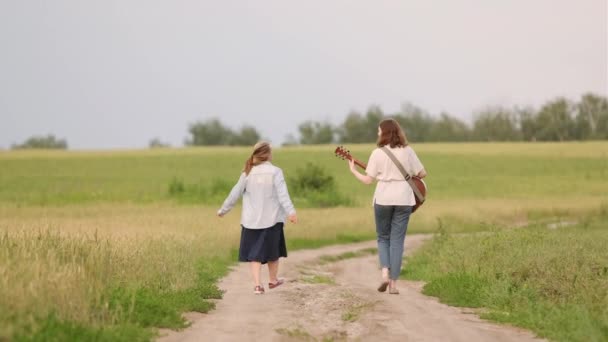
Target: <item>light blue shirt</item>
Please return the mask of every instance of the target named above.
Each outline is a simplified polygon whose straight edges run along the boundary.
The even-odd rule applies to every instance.
[[[242,173],[236,185],[235,185],[219,210],[218,214],[224,215],[232,209],[242,195],[243,197],[243,205],[241,219],[241,223],[245,228],[254,229],[262,229],[271,227],[280,222],[285,222],[287,215],[295,214],[295,209],[289,195],[282,170],[269,162],[265,162],[261,164],[253,167],[249,175]]]

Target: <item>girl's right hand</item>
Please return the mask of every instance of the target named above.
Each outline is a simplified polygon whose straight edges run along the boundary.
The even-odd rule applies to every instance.
[[[297,216],[296,214],[292,214],[288,216],[289,221],[292,223],[297,224],[298,221]]]

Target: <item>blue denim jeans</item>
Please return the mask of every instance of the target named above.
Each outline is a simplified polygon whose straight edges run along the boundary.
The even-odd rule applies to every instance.
[[[378,251],[380,262],[382,268],[388,268],[390,272],[390,279],[394,280],[398,279],[400,274],[404,250],[404,241],[410,216],[412,212],[412,206],[389,206],[374,204],[375,217],[378,246]]]

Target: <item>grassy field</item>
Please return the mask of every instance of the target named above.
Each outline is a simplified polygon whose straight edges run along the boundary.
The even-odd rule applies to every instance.
[[[440,235],[409,260],[408,265],[402,272],[406,278],[427,281],[423,293],[438,297],[443,302],[456,306],[482,308],[482,317],[500,322],[504,322],[530,329],[540,336],[559,341],[608,341],[608,252],[606,248],[608,240],[608,206],[604,206],[594,215],[583,218],[577,224],[548,227],[544,224],[536,224],[520,229],[499,229],[487,234],[454,235],[445,233]]]
[[[46,340],[85,339],[110,340],[148,340],[154,333],[153,327],[182,327],[180,312],[190,310],[207,311],[213,306],[204,300],[221,296],[214,284],[234,259],[239,233],[239,210],[220,220],[214,215],[228,190],[237,179],[249,148],[193,148],[137,151],[80,152],[40,151],[0,152],[0,339]],[[572,220],[592,214],[608,202],[608,142],[553,144],[422,144],[414,146],[428,171],[429,200],[410,222],[410,233],[436,231],[439,227],[451,233],[485,230],[495,226],[521,225],[544,220]],[[289,248],[312,247],[374,238],[371,198],[374,189],[357,183],[347,170],[346,163],[333,156],[333,146],[278,148],[273,159],[288,178],[310,161],[321,165],[336,179],[337,191],[353,200],[349,207],[298,209],[300,224],[286,226]],[[187,198],[172,195],[168,188],[176,180],[195,192]],[[365,161],[374,147],[370,145],[349,146],[355,156]]]
[[[186,184],[212,185],[221,181],[232,185],[238,178],[245,159],[250,152],[249,148],[193,148],[176,150],[157,150],[118,152],[71,152],[67,151],[47,152],[0,152],[0,202],[16,205],[58,205],[109,202],[134,203],[147,203],[171,200],[166,189],[175,176]],[[608,179],[608,144],[601,142],[580,143],[444,144],[421,144],[414,147],[428,170],[433,200],[447,200],[462,199],[471,200],[502,199],[524,200],[533,199],[559,199],[574,191],[577,198],[593,198],[608,193],[608,184],[602,180]],[[275,151],[275,163],[283,168],[287,177],[308,162],[314,162],[323,166],[336,178],[340,190],[355,199],[358,206],[368,204],[374,189],[359,186],[347,171],[345,163],[333,156],[333,146],[281,148]],[[373,145],[355,145],[350,148],[355,156],[366,162]]]

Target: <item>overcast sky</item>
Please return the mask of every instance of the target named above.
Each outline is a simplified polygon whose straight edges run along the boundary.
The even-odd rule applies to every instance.
[[[35,134],[52,134],[67,139],[71,149],[146,147],[152,137],[181,147],[190,122],[217,117],[236,130],[244,124],[255,125],[264,136],[279,145],[288,133],[297,133],[297,125],[304,120],[326,120],[339,124],[351,109],[363,111],[374,103],[389,113],[397,111],[407,101],[438,115],[441,110],[468,121],[474,112],[488,105],[538,105],[558,95],[577,100],[584,91],[608,95],[607,0],[496,0],[324,1],[138,0],[0,0],[0,147],[7,148]]]

